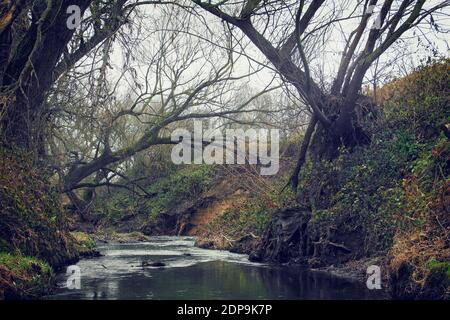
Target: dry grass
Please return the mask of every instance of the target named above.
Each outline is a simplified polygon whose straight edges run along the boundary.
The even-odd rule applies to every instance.
[[[426,196],[426,210],[418,210],[413,218],[409,218],[410,222],[410,226],[406,230],[400,231],[396,234],[391,252],[390,268],[397,271],[401,266],[405,262],[413,267],[411,276],[411,280],[420,287],[424,286],[428,276],[431,272],[430,261],[450,262],[450,243],[449,239],[450,229],[448,208],[450,207],[450,182],[446,182],[437,194]],[[414,217],[425,217],[426,221],[425,225],[421,228],[413,226]],[[419,188],[415,188],[419,193]],[[410,196],[414,195],[413,192]]]
[[[246,200],[246,195],[238,191],[227,198],[216,201],[212,203],[208,206],[198,211],[198,212],[193,218],[190,222],[195,226],[189,230],[189,235],[194,236],[199,236],[203,235],[208,232],[205,227],[212,221],[217,217],[222,216],[227,210],[232,208],[238,205]]]

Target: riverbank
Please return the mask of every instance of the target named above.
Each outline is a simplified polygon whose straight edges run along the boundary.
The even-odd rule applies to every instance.
[[[78,261],[79,253],[75,239],[69,234],[69,222],[61,203],[58,188],[50,183],[50,168],[41,165],[29,154],[15,150],[0,149],[0,258],[0,299],[30,299],[38,297],[52,289],[53,283],[53,272]]]
[[[367,104],[361,109],[360,122],[371,135],[370,145],[341,150],[338,155],[328,158],[320,157],[316,142],[312,141],[311,151],[300,173],[298,189],[293,190],[286,184],[296,162],[296,148],[302,140],[301,135],[285,141],[281,149],[280,170],[276,176],[261,177],[251,165],[228,166],[174,166],[164,158],[160,163],[169,164],[158,171],[132,168],[126,174],[133,180],[141,182],[132,186],[141,192],[131,192],[129,188],[103,188],[81,191],[76,195],[91,202],[83,212],[68,204],[62,206],[62,197],[45,169],[30,161],[31,156],[1,150],[0,156],[5,165],[0,167],[1,190],[0,252],[40,260],[28,267],[46,262],[55,270],[75,261],[80,257],[98,257],[95,245],[110,242],[124,243],[148,241],[154,235],[197,236],[196,246],[248,254],[252,262],[322,270],[364,282],[368,265],[380,267],[384,287],[388,287],[395,299],[448,299],[450,295],[450,248],[448,235],[450,231],[450,136],[448,88],[450,64],[447,60],[423,68],[402,79],[395,80],[381,89],[379,105]],[[14,283],[5,271],[1,280],[9,285]]]

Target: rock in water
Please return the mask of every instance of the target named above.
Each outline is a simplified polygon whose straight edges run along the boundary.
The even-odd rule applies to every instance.
[[[162,267],[166,266],[166,264],[162,262],[154,262],[150,264],[150,266],[155,267]]]
[[[250,253],[249,257],[249,261],[254,262],[261,262],[262,260],[262,259],[259,252],[257,251],[255,252]]]
[[[149,261],[142,261],[142,267],[162,267],[166,266],[166,264],[160,261],[153,262]]]

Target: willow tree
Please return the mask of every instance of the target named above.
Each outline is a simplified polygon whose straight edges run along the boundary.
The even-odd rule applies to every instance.
[[[379,61],[380,57],[410,29],[418,27],[429,17],[431,26],[438,30],[433,15],[437,15],[450,5],[449,1],[404,0],[398,1],[391,0],[337,1],[314,0],[310,1],[264,1],[260,0],[238,1],[210,1],[192,0],[198,6],[244,34],[272,65],[283,79],[293,87],[311,111],[311,118],[303,140],[296,168],[290,180],[292,187],[296,190],[298,183],[298,174],[304,162],[312,137],[322,145],[318,147],[320,157],[332,158],[339,154],[339,147],[344,146],[350,149],[370,142],[370,137],[364,131],[355,114],[355,109],[361,97],[361,91],[365,76],[375,61]],[[311,70],[308,54],[320,49],[319,44],[336,36],[341,38],[343,43],[341,55],[337,70],[330,76],[334,79],[329,86],[322,86]]]

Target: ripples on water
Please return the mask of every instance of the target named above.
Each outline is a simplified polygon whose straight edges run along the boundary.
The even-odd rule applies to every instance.
[[[106,244],[98,247],[103,257],[82,260],[77,264],[81,270],[81,289],[70,290],[66,288],[67,275],[63,274],[58,275],[59,288],[55,294],[48,299],[370,299],[383,297],[379,292],[369,291],[361,284],[320,272],[307,271],[292,267],[275,267],[249,262],[247,255],[232,253],[225,251],[201,249],[194,247],[195,237],[152,237],[150,242],[119,244]],[[166,267],[142,267],[143,262],[158,262],[166,263]]]

